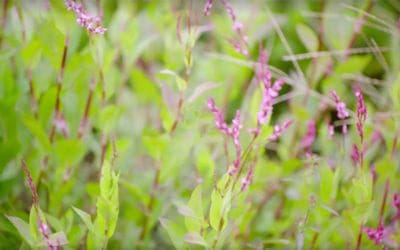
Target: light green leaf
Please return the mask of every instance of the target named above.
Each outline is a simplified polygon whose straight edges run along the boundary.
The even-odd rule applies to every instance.
[[[178,88],[180,91],[184,91],[185,90],[187,86],[187,82],[181,77],[176,73],[173,71],[166,69],[159,72],[162,74],[169,75],[170,75],[174,77]]]
[[[6,216],[19,232],[21,237],[32,247],[34,244],[34,240],[30,232],[30,226],[26,222],[21,219],[17,217],[10,216]]]
[[[207,243],[206,242],[200,234],[196,232],[192,232],[187,234],[184,236],[184,241],[191,244],[205,246],[203,247],[207,247]]]
[[[167,232],[173,244],[176,249],[182,249],[183,245],[183,236],[184,234],[183,227],[171,221],[164,218],[160,218],[159,221],[161,225]]]
[[[87,213],[86,212],[75,207],[72,207],[73,209],[78,215],[82,220],[87,227],[89,231],[93,232],[94,231],[94,227],[91,218],[91,216]]]
[[[203,220],[204,216],[203,214],[202,195],[202,187],[200,183],[195,189],[192,193],[192,194],[188,203],[188,207],[192,210],[195,216],[196,217],[185,217],[185,224],[189,232],[200,232],[203,224]]]
[[[311,28],[304,24],[299,24],[296,26],[296,30],[297,34],[305,47],[306,47],[308,51],[312,52],[318,50],[319,44],[318,38],[314,31]]]

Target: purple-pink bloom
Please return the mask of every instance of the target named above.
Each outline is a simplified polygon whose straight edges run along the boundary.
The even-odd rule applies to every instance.
[[[213,0],[207,0],[207,1],[204,7],[204,14],[205,16],[209,16],[211,14],[211,10],[213,5]]]
[[[360,164],[359,163],[361,159],[361,153],[356,144],[353,144],[352,147],[351,154],[351,158],[353,162],[354,165]]]
[[[329,92],[331,97],[332,97],[336,104],[337,115],[339,119],[343,120],[349,117],[349,113],[346,107],[346,104],[340,100],[339,96],[337,95],[336,91],[333,90]],[[342,133],[345,134],[347,133],[347,126],[345,123],[342,127]]]
[[[63,115],[59,113],[60,114],[56,115],[53,121],[54,126],[56,127],[58,131],[62,133],[66,139],[69,135],[69,129],[67,124]]]
[[[217,107],[213,98],[208,98],[208,100],[207,105],[209,110],[214,114],[216,127],[223,133],[227,135],[229,134],[229,130],[228,126],[224,121],[224,119],[222,111]]]
[[[303,148],[305,148],[308,153],[311,153],[311,147],[315,140],[316,136],[316,124],[314,120],[310,120],[307,125],[307,131],[303,139],[302,140],[302,144]]]
[[[90,33],[99,34],[104,34],[104,33],[107,29],[102,26],[102,20],[100,16],[95,16],[90,14],[84,9],[83,5],[72,0],[65,0],[65,5],[67,9],[74,12],[76,16],[76,20],[78,24],[82,27],[86,28]]]
[[[214,114],[216,127],[224,134],[232,138],[235,148],[235,154],[236,156],[232,168],[227,172],[231,175],[235,174],[240,166],[241,162],[242,147],[240,143],[240,130],[242,129],[242,125],[240,119],[240,112],[238,109],[230,127],[225,123],[222,111],[216,106],[214,99],[209,98],[207,104],[209,110]]]
[[[289,127],[293,122],[292,120],[287,120],[289,121],[285,121],[282,125],[276,125],[275,124],[273,133],[269,138],[270,141],[276,141],[279,137],[283,135],[283,134]]]
[[[233,163],[233,167],[227,172],[231,175],[235,174],[240,166],[241,160],[242,149],[239,138],[240,134],[240,129],[241,131],[242,126],[240,122],[240,113],[238,110],[235,117],[232,121],[232,126],[229,130],[231,136],[233,140],[235,146],[236,158],[234,162]]]
[[[340,100],[339,96],[335,93],[337,92],[333,90],[329,92],[331,96],[334,100],[336,104],[337,115],[339,119],[345,119],[350,116],[346,108],[346,104]]]
[[[328,124],[328,137],[329,139],[333,139],[334,135],[334,126],[332,124]]]
[[[381,244],[385,235],[386,230],[385,229],[383,223],[381,223],[378,227],[377,229],[371,228],[365,228],[365,232],[370,240],[375,241],[373,242],[377,245]]]
[[[362,142],[364,138],[363,129],[363,124],[365,121],[367,117],[367,108],[366,108],[362,93],[360,87],[358,87],[360,86],[356,87],[355,94],[357,98],[357,125],[356,123],[358,133],[361,139]]]
[[[253,177],[254,167],[254,163],[251,165],[250,166],[245,178],[242,179],[241,191],[242,191],[246,190],[251,183]]]
[[[400,195],[397,193],[395,193],[393,197],[392,204],[396,209],[396,216],[395,214],[394,220],[396,220],[400,219]]]
[[[279,79],[277,80],[276,80],[273,86],[270,86],[270,82],[266,81],[265,83],[264,81],[264,86],[262,100],[258,114],[257,119],[258,125],[262,125],[267,122],[267,121],[269,117],[272,113],[274,101],[275,99],[278,95],[285,82],[283,79]]]

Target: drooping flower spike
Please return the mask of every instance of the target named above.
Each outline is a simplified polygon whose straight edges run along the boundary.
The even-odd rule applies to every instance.
[[[240,143],[240,133],[242,126],[240,119],[240,111],[237,111],[235,117],[232,121],[231,128],[224,122],[224,117],[222,111],[217,107],[213,98],[209,98],[207,104],[209,110],[214,114],[216,127],[224,134],[232,139],[235,147],[235,154],[236,156],[231,169],[227,172],[231,175],[236,173],[241,163],[242,147]]]
[[[349,118],[349,113],[344,102],[340,100],[339,96],[335,93],[337,92],[333,90],[329,92],[330,94],[330,95],[335,102],[336,103],[337,117],[342,120],[345,120],[348,116]],[[347,126],[345,123],[342,127],[342,131],[344,135],[345,134],[347,133]]]
[[[90,33],[97,34],[104,34],[104,33],[107,29],[103,27],[102,22],[102,18],[99,16],[92,15],[87,12],[84,8],[82,4],[78,3],[73,0],[65,0],[65,5],[67,9],[74,12],[76,16],[76,20],[78,24],[82,27],[86,28]]]

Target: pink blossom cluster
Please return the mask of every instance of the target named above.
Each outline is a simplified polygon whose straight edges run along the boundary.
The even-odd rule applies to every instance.
[[[351,154],[351,158],[353,162],[354,165],[358,165],[360,163],[361,159],[361,153],[359,149],[356,144],[353,144],[352,147]]]
[[[257,78],[262,82],[264,87],[263,92],[262,100],[258,114],[257,118],[258,126],[262,125],[267,122],[268,118],[272,113],[274,101],[276,97],[277,97],[285,82],[283,79],[277,79],[273,85],[271,83],[271,74],[269,70],[266,62],[267,60],[267,56],[265,51],[261,51],[259,58],[259,66],[257,72]]]
[[[337,115],[339,119],[343,120],[349,117],[349,113],[346,107],[346,104],[340,100],[339,96],[335,93],[337,92],[333,90],[329,92],[331,96],[332,97],[336,104]],[[343,124],[342,129],[343,134],[346,134],[347,132],[347,125]]]
[[[334,126],[332,124],[328,124],[328,137],[330,140],[333,139],[334,135]]]
[[[235,147],[236,157],[233,163],[233,167],[229,170],[228,174],[232,175],[236,173],[240,165],[241,161],[242,148],[240,142],[240,130],[242,129],[242,125],[240,119],[240,111],[237,111],[235,116],[232,122],[232,126],[230,127],[225,123],[223,114],[221,110],[217,107],[213,98],[209,98],[207,104],[209,110],[214,114],[216,127],[223,133],[228,136],[232,138]]]
[[[307,131],[303,139],[302,140],[302,147],[306,149],[307,153],[311,153],[311,147],[315,140],[316,136],[316,124],[314,120],[310,120],[307,125]]]
[[[393,197],[392,204],[396,209],[396,216],[395,214],[394,220],[396,220],[400,219],[400,195],[397,193],[395,193]]]
[[[382,222],[376,229],[372,228],[365,228],[365,232],[370,240],[373,240],[376,245],[377,245],[381,244],[386,233],[386,231]]]
[[[251,183],[253,176],[254,169],[254,165],[251,165],[247,173],[245,178],[242,179],[241,191],[242,191],[246,190]]]
[[[221,0],[222,3],[225,9],[233,23],[232,25],[232,29],[236,32],[239,38],[237,39],[229,39],[229,41],[238,53],[240,53],[244,55],[248,55],[248,48],[247,50],[248,44],[248,38],[243,33],[243,23],[238,20],[235,12],[233,8],[229,3],[227,0]],[[204,7],[204,11],[203,11],[205,16],[209,16],[211,14],[211,10],[213,6],[213,0],[207,0]]]
[[[204,14],[205,16],[209,16],[211,14],[211,10],[213,5],[213,0],[207,0],[207,1],[204,7]]]
[[[67,9],[74,12],[76,16],[76,20],[79,25],[87,29],[90,33],[99,34],[104,34],[104,33],[107,29],[102,26],[102,18],[99,16],[95,16],[90,14],[84,9],[83,5],[72,0],[65,0],[65,5]]]
[[[285,121],[282,125],[276,125],[275,124],[273,133],[269,138],[270,141],[276,141],[289,127],[293,122],[292,120],[287,120],[289,121]]]
[[[357,125],[356,123],[358,133],[361,139],[362,142],[364,138],[363,129],[363,124],[365,121],[367,117],[367,108],[366,108],[362,93],[360,87],[357,87],[355,91],[355,94],[357,98]]]

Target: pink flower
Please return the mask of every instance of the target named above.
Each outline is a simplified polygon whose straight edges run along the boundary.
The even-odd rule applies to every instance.
[[[270,141],[276,141],[289,127],[293,122],[292,120],[287,120],[289,121],[285,121],[282,125],[275,125],[274,127],[274,131],[273,133],[269,138]]]
[[[396,209],[396,216],[395,214],[394,220],[396,220],[400,219],[400,195],[397,193],[395,193],[393,197],[392,204]]]
[[[240,113],[238,110],[235,117],[232,122],[232,126],[229,130],[235,146],[236,158],[233,164],[233,167],[227,172],[231,175],[235,174],[240,166],[241,160],[242,149],[239,138],[240,134],[240,129],[241,131],[242,126],[240,122]]]
[[[328,137],[330,140],[333,139],[334,135],[334,126],[330,124],[328,124]]]
[[[254,162],[250,167],[247,173],[245,178],[242,179],[241,191],[242,191],[246,190],[251,183],[253,176],[254,166]]]
[[[59,113],[60,114],[56,115],[53,121],[54,126],[56,127],[58,131],[62,133],[66,139],[69,135],[69,129],[67,124],[63,115]]]
[[[65,0],[65,5],[69,11],[73,11],[74,12],[76,16],[76,20],[79,25],[86,28],[90,33],[97,34],[104,34],[104,33],[107,29],[102,26],[102,21],[101,17],[97,16],[94,16],[90,14],[83,8],[82,4],[76,2],[72,0]]]
[[[242,129],[242,125],[240,119],[240,111],[237,111],[235,117],[232,121],[231,127],[228,126],[224,121],[223,115],[222,111],[217,108],[213,99],[209,97],[207,104],[209,110],[214,114],[216,127],[224,134],[230,137],[233,141],[235,148],[235,152],[236,156],[233,165],[233,167],[227,172],[231,175],[235,174],[240,166],[241,162],[242,147],[240,143],[240,130]]]
[[[337,92],[333,90],[329,92],[333,100],[335,101],[336,105],[337,115],[339,119],[343,120],[349,117],[349,113],[346,108],[346,104],[340,100],[339,96],[335,93]],[[342,133],[345,134],[347,133],[347,126],[345,123],[342,127]]]
[[[205,16],[209,16],[211,14],[211,10],[213,5],[213,0],[207,0],[207,1],[204,7],[204,14]]]
[[[361,159],[361,155],[360,151],[357,146],[356,144],[353,144],[351,152],[351,158],[352,160],[354,165],[358,165],[359,164]]]
[[[311,153],[311,147],[315,140],[316,134],[316,124],[314,120],[310,120],[308,123],[307,127],[307,131],[305,136],[302,141],[302,145],[304,149],[305,148],[308,153]]]
[[[267,122],[267,121],[269,117],[272,113],[274,100],[278,96],[279,92],[285,83],[283,79],[277,79],[272,87],[270,85],[270,81],[265,81],[264,83],[264,87],[263,92],[262,101],[260,105],[260,110],[258,113],[257,119],[258,125],[262,125]]]
[[[209,98],[208,101],[207,105],[210,111],[214,114],[215,118],[215,123],[217,128],[223,133],[227,135],[229,134],[229,130],[228,126],[224,121],[224,119],[222,111],[216,107],[215,102],[213,98]]]
[[[381,244],[386,233],[386,231],[383,224],[381,223],[378,227],[377,229],[371,228],[365,228],[365,232],[370,240],[375,241],[373,242],[377,245]]]
[[[361,139],[362,142],[364,138],[363,129],[363,124],[365,121],[367,117],[367,108],[366,108],[362,93],[360,87],[358,87],[360,86],[356,87],[355,94],[357,98],[357,125],[356,123],[358,133]]]

